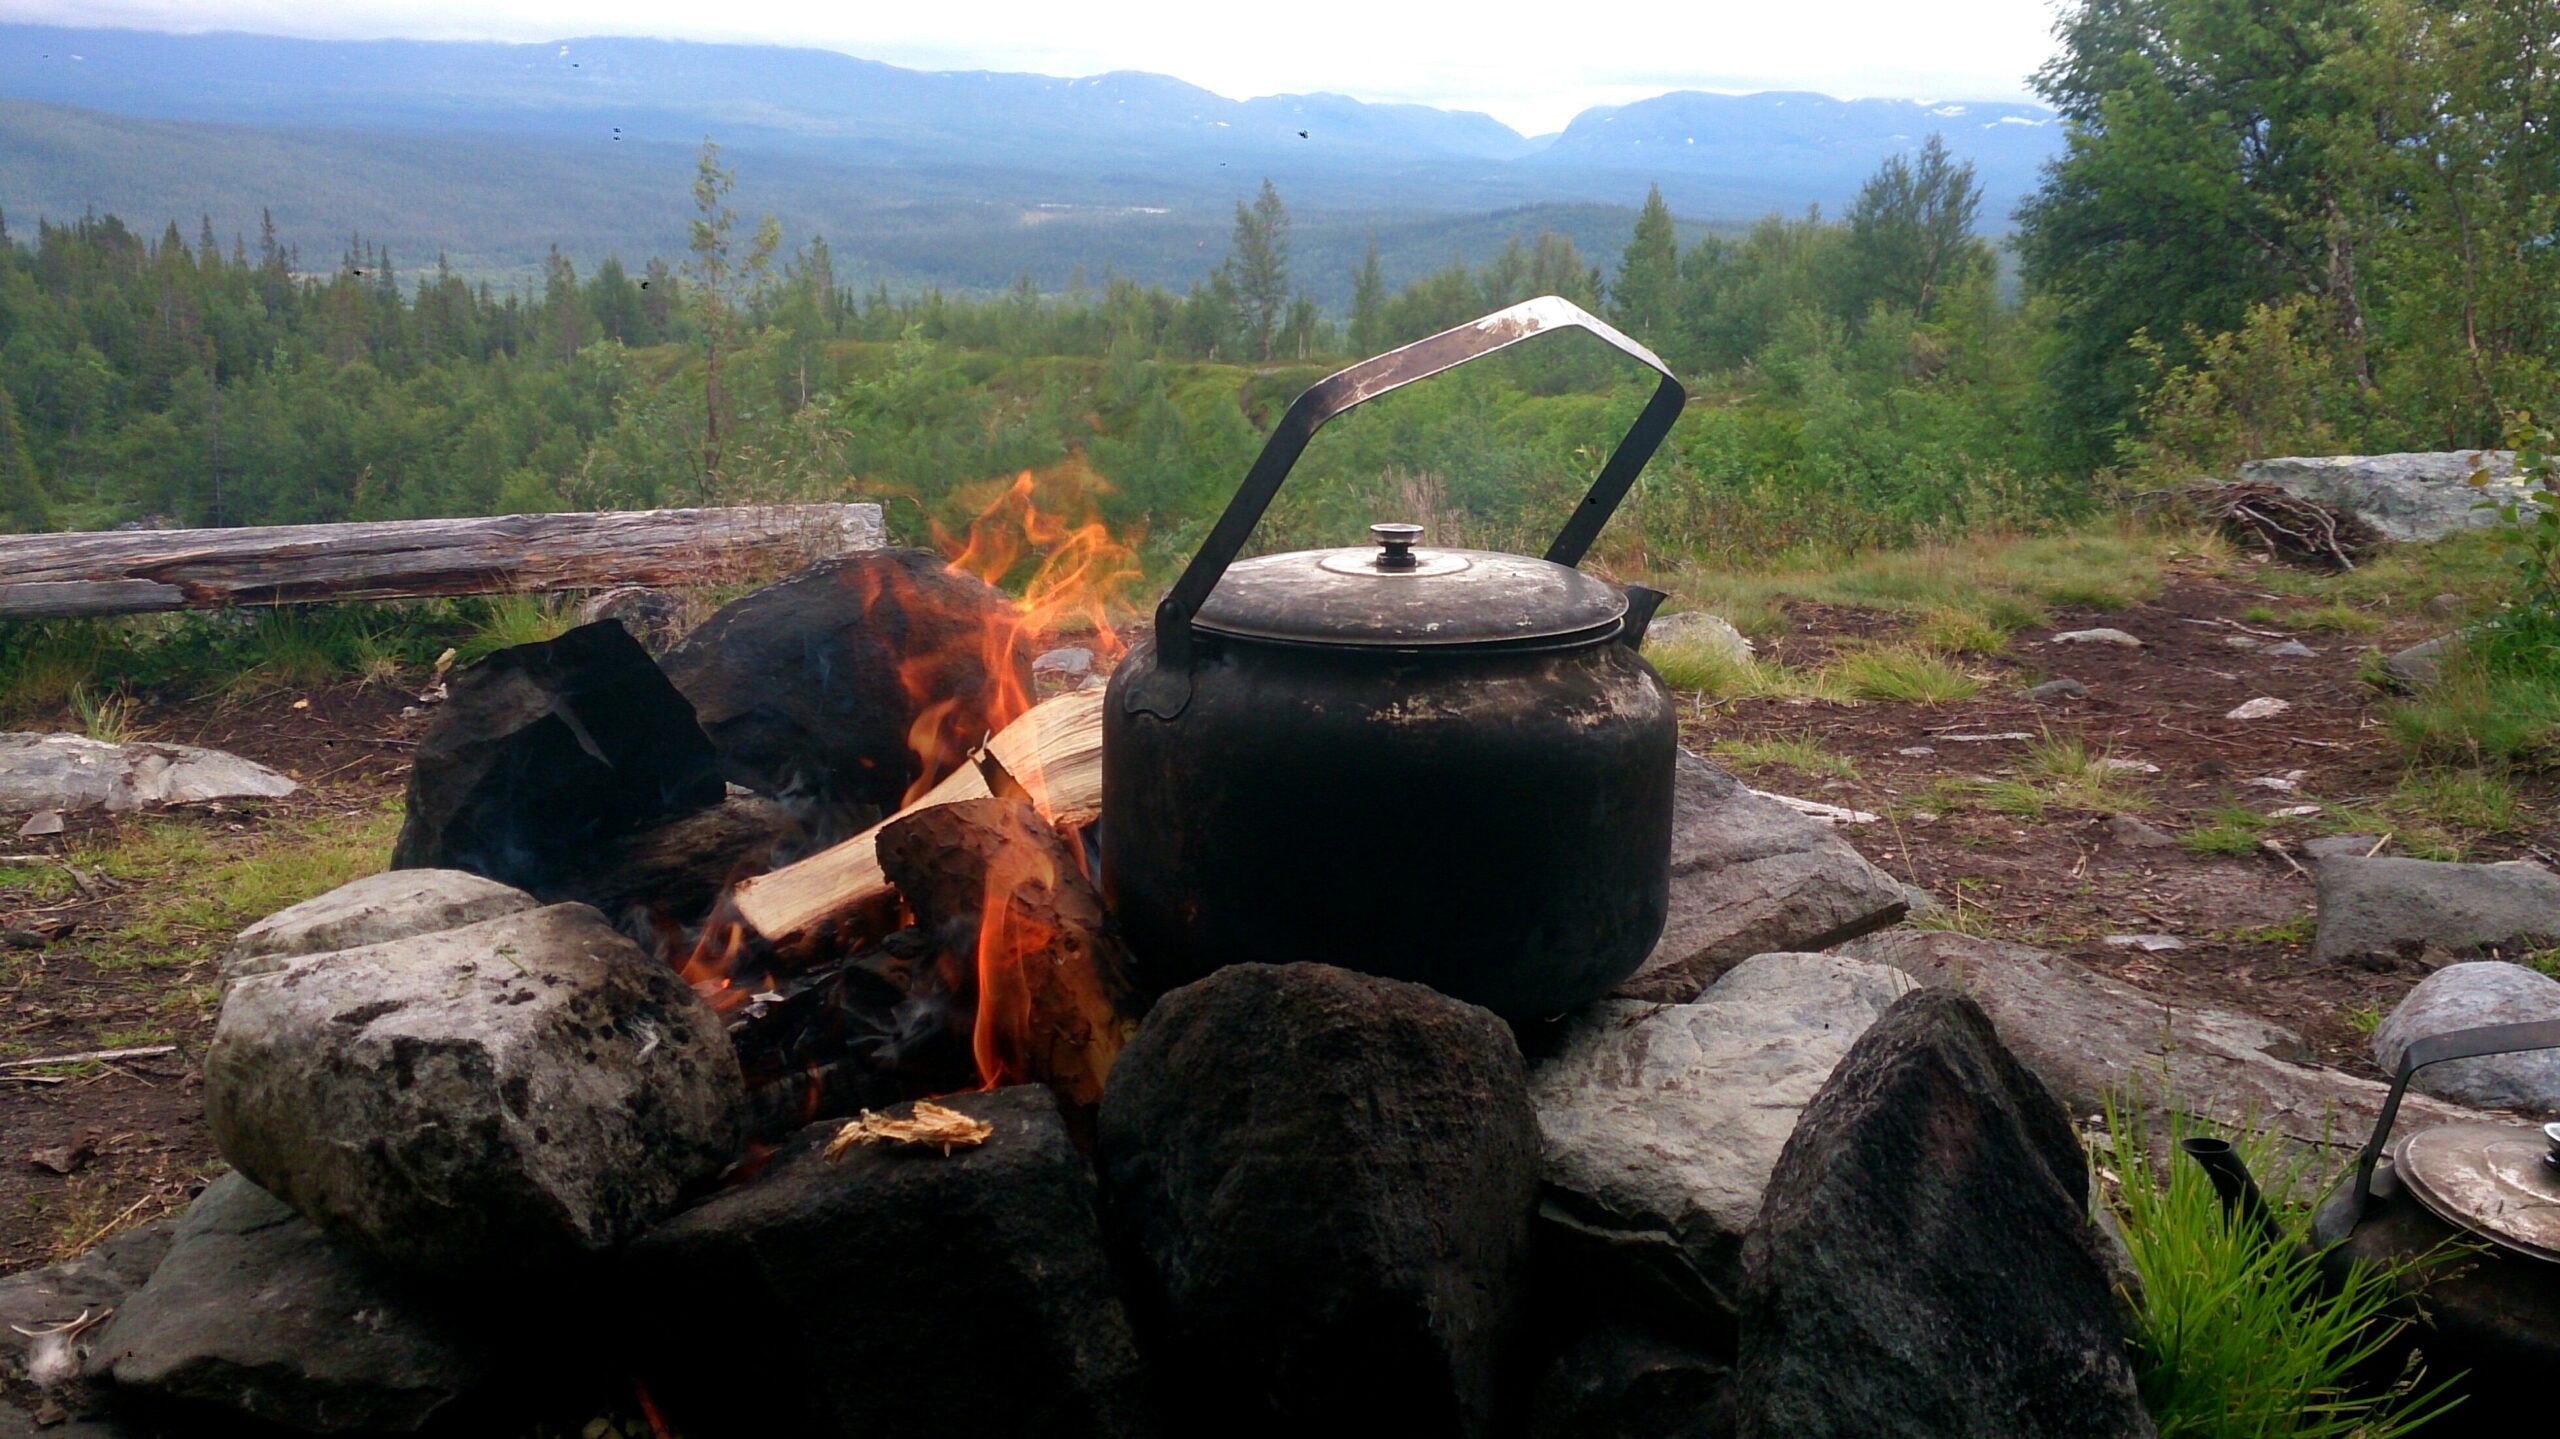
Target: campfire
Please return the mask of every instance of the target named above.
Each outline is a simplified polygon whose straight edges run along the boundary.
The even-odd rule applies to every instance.
[[[1100,814],[1100,691],[1096,672],[1083,688],[1038,702],[1031,665],[1042,638],[1066,633],[1081,638],[1097,671],[1116,660],[1139,566],[1093,513],[1093,481],[1073,466],[1017,476],[960,532],[935,531],[947,575],[979,581],[984,590],[932,593],[899,564],[857,563],[854,580],[864,618],[889,611],[932,645],[899,655],[894,677],[911,717],[904,734],[912,771],[893,814],[794,862],[744,875],[702,917],[655,915],[652,931],[684,978],[727,1021],[752,1089],[755,1138],[765,1142],[810,1121],[966,1090],[1039,1082],[1088,1112],[1140,1012],[1131,956],[1114,931],[1094,883],[1089,832]],[[998,585],[1020,589],[1018,603],[996,594]]]

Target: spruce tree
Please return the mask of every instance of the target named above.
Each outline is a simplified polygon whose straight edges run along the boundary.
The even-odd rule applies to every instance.
[[[1367,244],[1362,267],[1355,280],[1352,302],[1349,339],[1353,350],[1363,354],[1375,353],[1387,347],[1382,315],[1387,297],[1381,273],[1379,253],[1376,241],[1372,237]]]
[[[1622,256],[1618,277],[1611,289],[1611,313],[1616,324],[1634,336],[1649,340],[1667,337],[1676,302],[1679,277],[1676,232],[1657,184],[1651,188],[1636,223],[1634,233]]]
[[[13,533],[32,533],[51,529],[50,514],[19,424],[14,402],[4,387],[0,389],[0,523]]]

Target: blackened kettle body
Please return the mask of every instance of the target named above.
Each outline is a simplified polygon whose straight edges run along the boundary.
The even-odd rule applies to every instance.
[[[1532,300],[1345,370],[1310,388],[1285,414],[1228,510],[1158,609],[1155,630],[1115,671],[1104,706],[1101,884],[1139,960],[1159,987],[1182,983],[1229,963],[1314,961],[1424,983],[1522,1022],[1560,1014],[1601,996],[1644,961],[1666,922],[1676,726],[1670,694],[1635,648],[1660,594],[1610,586],[1573,568],[1680,411],[1682,387],[1650,352],[1562,299]],[[1656,393],[1543,559],[1429,546],[1413,525],[1374,525],[1375,547],[1234,559],[1314,430],[1336,414],[1386,391],[1560,326],[1587,329],[1661,373]]]

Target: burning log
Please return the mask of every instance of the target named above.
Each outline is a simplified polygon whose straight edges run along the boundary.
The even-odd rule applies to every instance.
[[[741,884],[732,896],[738,917],[756,934],[779,945],[790,943],[878,904],[896,891],[881,863],[878,844],[887,828],[928,809],[991,797],[1001,785],[1015,786],[1049,823],[1063,827],[1087,826],[1100,815],[1101,692],[1079,691],[1037,705],[1007,726],[987,745],[984,763],[963,766],[890,818],[824,851]]]
[[[1079,848],[1023,799],[987,798],[921,809],[888,823],[878,840],[877,859],[933,941],[954,994],[975,989],[972,1047],[982,1085],[994,1087],[1032,1081],[1045,1083],[1073,1109],[1098,1105],[1108,1070],[1138,1023],[1140,1007],[1131,958],[1083,867]]]

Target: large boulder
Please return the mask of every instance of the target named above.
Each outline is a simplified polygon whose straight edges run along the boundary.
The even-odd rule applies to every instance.
[[[2392,857],[2353,858],[2324,859],[2317,867],[2317,919],[2313,954],[2321,961],[2372,964],[2416,958],[2431,946],[2465,955],[2497,951],[2515,953],[2560,939],[2560,876],[2534,861],[2470,864]]]
[[[1229,966],[1163,997],[1114,1065],[1098,1121],[1107,1217],[1146,1278],[1142,1312],[1152,1318],[1178,1430],[1262,1435],[1344,1432],[1470,1437],[1493,1431],[1529,1253],[1540,1149],[1521,1058],[1510,1033],[1493,1014],[1422,986],[1311,964]]]
[[[548,897],[606,842],[719,803],[725,792],[711,745],[686,702],[638,642],[616,622],[603,621],[574,628],[554,639],[504,649],[451,677],[449,701],[439,708],[415,751],[392,868],[457,868]]]
[[[1657,1323],[1677,1325],[1729,1353],[1741,1285],[1743,1243],[1797,1117],[1859,1035],[1916,982],[1890,966],[1817,954],[1767,954],[1738,964],[1691,1004],[1666,1006],[1612,1000],[1593,1006],[1530,1080],[1545,1152],[1540,1243],[1553,1282],[1572,1287],[1578,1306],[1636,1307]]]
[[[813,1125],[785,1144],[753,1181],[727,1190],[653,1230],[631,1247],[623,1270],[641,1370],[688,1436],[862,1435],[874,1439],[995,1434],[1031,1439],[1116,1439],[1155,1432],[1143,1370],[1117,1280],[1101,1242],[1093,1177],[1045,1088],[1025,1086],[937,1101],[992,1128],[983,1144],[950,1152],[853,1148],[832,1159],[824,1151],[840,1124]],[[744,1367],[718,1361],[725,1345],[753,1334],[753,1363]]]
[[[2161,1120],[2170,1106],[2223,1129],[2258,1128],[2317,1158],[2313,1171],[2344,1161],[2368,1136],[2385,1096],[2385,1085],[2306,1062],[2311,1053],[2298,1036],[2256,1018],[2211,1006],[2171,1003],[2057,956],[2020,945],[1948,931],[1892,930],[1844,944],[1837,953],[1898,967],[1926,984],[1953,986],[1973,997],[1991,1017],[2004,1043],[2077,1115],[2098,1116],[2111,1095],[2134,1102]],[[2421,1095],[2405,1099],[2402,1123],[2427,1123],[2473,1116]]]
[[[2068,1114],[2001,1044],[1980,1008],[1956,991],[1932,986],[1905,996],[1852,1047],[1806,1110],[1780,1160],[1747,1248],[1742,1335],[1735,1390],[1741,1439],[1820,1439],[1824,1436],[2040,1439],[2135,1439],[2155,1432],[2137,1391],[2122,1317],[2088,1213],[2087,1168]]]
[[[1829,827],[1751,790],[1685,749],[1677,761],[1670,907],[1664,933],[1644,965],[1613,992],[1616,998],[1675,1003],[1693,1000],[1726,969],[1754,954],[1822,949],[1900,921],[1909,909],[1903,886],[1868,861]]]
[[[2493,526],[2498,521],[2494,510],[2481,508],[2479,501],[2534,500],[2534,490],[2516,475],[2512,452],[2494,451],[2400,452],[2366,456],[2279,457],[2248,462],[2239,466],[2238,477],[2243,483],[2272,483],[2294,494],[2352,513],[2394,541],[2435,539],[2458,530]],[[2484,489],[2469,484],[2472,473],[2485,470],[2492,478]]]
[[[922,550],[877,550],[826,561],[725,605],[664,657],[665,670],[692,705],[718,751],[720,771],[731,782],[823,812],[866,820],[895,808],[922,771],[910,737],[926,705],[948,706],[934,719],[938,739],[965,747],[977,742],[1032,693],[1031,654],[1012,606],[1000,592]]]
[[[278,1201],[233,1172],[209,1185],[178,1224],[169,1254],[99,1336],[88,1363],[121,1389],[204,1406],[312,1433],[412,1432],[481,1379],[489,1367],[484,1330],[445,1317],[375,1272]]]
[[[2372,1038],[2373,1061],[2387,1073],[2396,1074],[2409,1044],[2448,1031],[2496,1024],[2560,1020],[2560,981],[2519,965],[2500,961],[2449,964],[2417,985],[2376,1029]],[[2550,1049],[2447,1061],[2421,1069],[2411,1079],[2412,1087],[2457,1103],[2485,1108],[2523,1110],[2542,1117],[2560,1116],[2560,1051]]]
[[[196,746],[155,742],[107,743],[75,734],[0,733],[0,812],[104,810],[116,813],[158,804],[198,802],[235,798],[272,798],[293,794],[300,787],[294,780],[267,767],[225,752]]]
[[[537,907],[533,895],[457,869],[390,870],[359,879],[261,919],[244,930],[221,958],[220,975],[225,985],[244,974],[280,969],[289,958],[358,947],[448,930]]]
[[[737,1059],[719,1019],[668,966],[644,954],[584,905],[557,905],[376,945],[301,958],[232,983],[205,1061],[205,1101],[212,1134],[225,1159],[342,1242],[413,1273],[456,1276],[561,1265],[615,1247],[673,1208],[681,1194],[732,1159],[744,1090]]]

